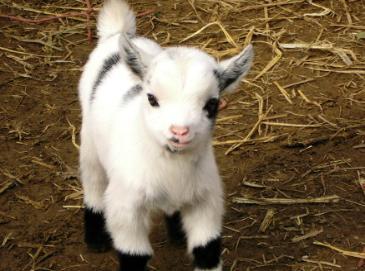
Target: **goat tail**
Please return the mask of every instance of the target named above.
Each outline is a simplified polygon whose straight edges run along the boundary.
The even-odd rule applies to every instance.
[[[106,0],[105,3],[100,11],[97,22],[97,27],[99,39],[107,38],[115,34],[120,33],[124,33],[130,36],[135,36],[136,30],[136,25],[135,16],[133,12],[130,8],[128,4],[125,0]]]

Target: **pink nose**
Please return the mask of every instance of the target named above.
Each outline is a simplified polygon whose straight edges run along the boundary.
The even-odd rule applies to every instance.
[[[170,128],[170,130],[174,135],[179,137],[180,136],[186,136],[189,132],[189,128],[187,127],[180,126],[176,126],[172,125]]]

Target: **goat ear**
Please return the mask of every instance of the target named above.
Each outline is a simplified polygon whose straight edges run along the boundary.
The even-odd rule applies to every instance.
[[[220,71],[215,71],[219,82],[219,86],[220,92],[227,91],[231,91],[237,86],[240,81],[249,71],[251,67],[254,55],[253,48],[251,44],[250,44],[239,54],[229,59],[225,60],[220,63],[221,68]]]
[[[142,80],[144,77],[146,69],[146,65],[143,61],[144,57],[144,52],[135,46],[131,41],[125,34],[121,34],[119,41],[119,53],[121,58],[127,65],[135,75],[136,75]]]

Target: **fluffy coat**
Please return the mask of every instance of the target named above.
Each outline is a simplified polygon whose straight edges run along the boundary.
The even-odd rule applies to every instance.
[[[144,270],[147,262],[153,252],[148,236],[150,229],[150,213],[155,210],[162,210],[167,217],[179,214],[181,226],[186,238],[188,250],[194,256],[195,270],[222,271],[222,265],[219,258],[223,211],[223,195],[222,186],[211,144],[211,136],[216,116],[219,98],[224,91],[234,88],[250,68],[253,56],[251,45],[238,55],[220,63],[207,54],[197,49],[184,47],[162,48],[152,40],[136,36],[135,17],[126,3],[121,0],[107,0],[99,15],[98,26],[99,43],[91,54],[82,74],[79,86],[79,94],[82,110],[80,161],[81,179],[84,191],[85,215],[85,238],[90,248],[100,249],[111,240],[120,257],[120,270]]]

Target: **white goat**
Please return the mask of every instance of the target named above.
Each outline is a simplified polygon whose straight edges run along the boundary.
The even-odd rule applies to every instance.
[[[219,97],[224,91],[234,88],[249,70],[253,56],[252,45],[248,46],[238,55],[220,63],[207,54],[197,49],[182,47],[162,48],[153,41],[135,35],[135,16],[124,0],[107,0],[99,15],[98,22],[99,43],[90,56],[80,80],[79,91],[82,109],[82,120],[80,162],[81,178],[84,191],[85,215],[85,240],[89,248],[99,251],[109,249],[112,243],[118,253],[121,271],[144,271],[153,251],[148,237],[150,228],[150,213],[154,210],[162,210],[165,214],[169,233],[172,238],[186,238],[188,250],[194,257],[195,270],[222,271],[221,246],[222,219],[224,210],[222,187],[211,144],[211,135],[218,109]]]

